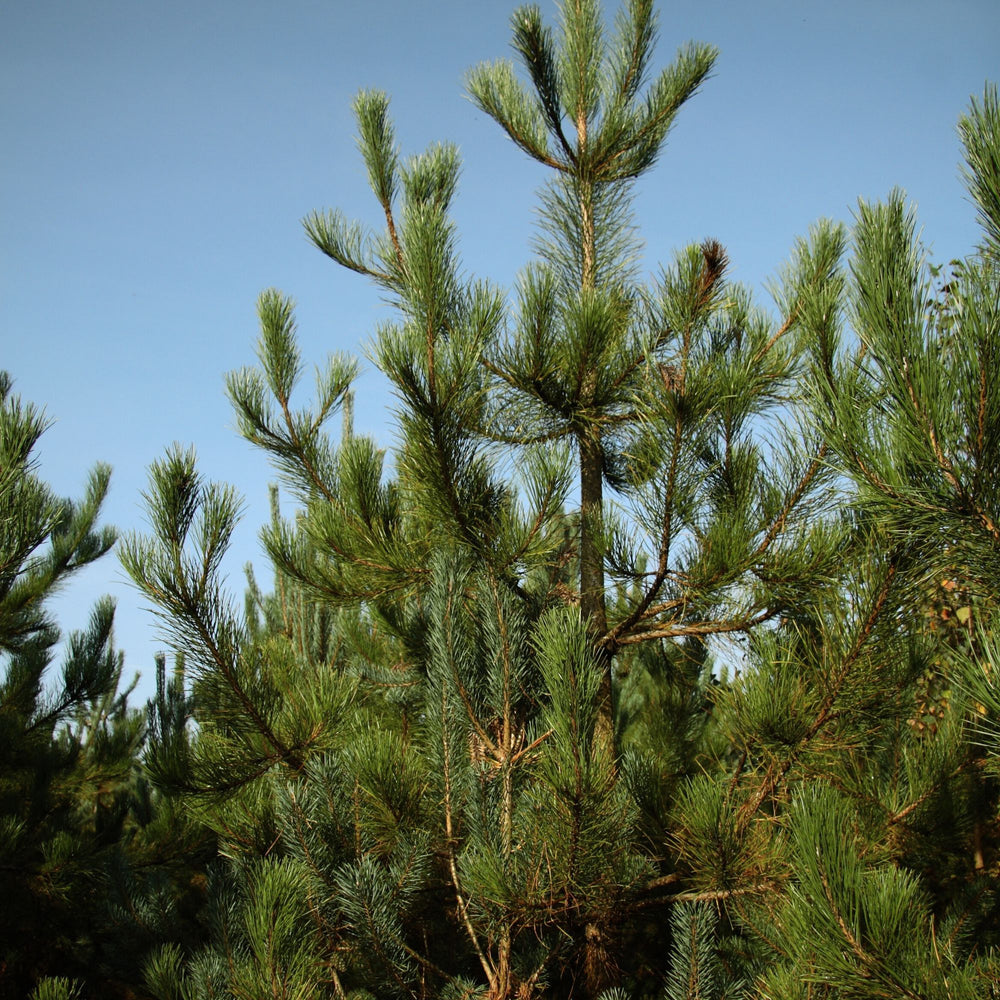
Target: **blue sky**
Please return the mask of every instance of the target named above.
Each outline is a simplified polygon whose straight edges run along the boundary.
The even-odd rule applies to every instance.
[[[41,474],[62,494],[78,495],[92,463],[105,460],[115,469],[105,518],[124,531],[143,527],[140,499],[148,465],[173,441],[196,445],[205,475],[237,485],[248,509],[229,564],[233,593],[242,592],[241,566],[249,559],[268,580],[255,535],[267,512],[268,465],[236,435],[222,386],[225,372],[253,361],[256,295],[273,285],[296,298],[303,355],[310,364],[337,350],[360,353],[378,323],[392,318],[375,290],[307,245],[298,222],[311,209],[340,207],[353,216],[378,221],[353,138],[350,101],[361,86],[388,90],[404,154],[442,139],[458,144],[465,164],[456,210],[466,270],[508,286],[531,252],[533,191],[544,178],[462,94],[465,70],[481,60],[508,57],[510,4],[503,0],[284,0],[9,0],[0,9],[0,366],[12,372],[20,395],[43,406],[55,421],[40,445]],[[661,3],[660,66],[688,39],[710,42],[722,50],[714,76],[682,111],[660,163],[637,191],[649,272],[684,244],[716,236],[729,250],[734,273],[767,300],[764,285],[784,261],[794,240],[821,216],[848,220],[858,197],[877,198],[899,185],[917,205],[925,240],[938,261],[966,253],[977,238],[974,217],[959,178],[955,120],[986,80],[1000,80],[1000,4],[995,0],[838,0]],[[64,627],[82,627],[94,597],[111,592],[119,601],[117,636],[130,673],[151,673],[156,628],[111,556],[85,573],[62,597],[57,611]],[[391,445],[390,396],[369,363],[358,387],[357,426]]]

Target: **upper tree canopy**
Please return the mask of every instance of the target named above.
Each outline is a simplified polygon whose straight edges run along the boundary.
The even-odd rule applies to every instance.
[[[271,533],[269,551],[286,569],[337,601],[388,595],[421,586],[422,566],[438,535],[477,552],[518,587],[531,564],[534,588],[579,604],[605,668],[601,715],[607,736],[612,719],[612,656],[624,646],[664,637],[742,632],[789,611],[840,543],[814,530],[803,559],[798,517],[824,480],[819,441],[803,452],[801,431],[773,418],[794,373],[797,327],[831,322],[807,302],[831,296],[844,237],[838,227],[822,226],[798,248],[782,292],[783,316],[776,322],[752,307],[748,293],[726,281],[726,252],[716,240],[686,251],[650,285],[639,282],[630,182],[654,163],[677,112],[708,75],[716,54],[709,46],[689,45],[657,76],[649,72],[656,24],[650,2],[624,7],[609,39],[593,3],[563,5],[559,38],[544,26],[537,8],[520,8],[513,17],[514,45],[525,68],[525,83],[506,62],[478,68],[469,75],[470,94],[528,153],[555,171],[543,191],[539,256],[522,274],[510,309],[498,289],[462,278],[448,209],[457,183],[458,154],[443,146],[401,163],[383,94],[363,93],[356,102],[362,152],[385,219],[384,233],[372,233],[337,212],[315,213],[304,220],[309,237],[330,258],[375,280],[400,306],[402,322],[379,330],[373,355],[403,401],[399,479],[385,484],[380,454],[368,443],[351,442],[343,471],[324,449],[321,427],[352,375],[342,360],[321,376],[317,408],[295,418],[288,409],[292,374],[299,370],[289,302],[272,292],[261,299],[263,371],[235,374],[229,385],[245,434],[273,452],[297,494],[315,505],[306,530],[342,556],[335,569],[295,553],[291,536]],[[517,456],[520,483],[503,483],[500,444]],[[576,451],[576,486],[570,488],[563,441]],[[781,597],[759,584],[762,576],[782,580]],[[576,505],[571,537],[563,512]],[[608,612],[609,583],[615,585],[613,611]]]

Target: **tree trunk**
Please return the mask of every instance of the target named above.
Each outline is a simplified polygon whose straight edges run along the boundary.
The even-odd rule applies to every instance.
[[[613,752],[614,748],[611,670],[611,658],[599,644],[607,632],[602,536],[603,463],[600,438],[596,429],[579,436],[581,507],[580,542],[580,603],[581,613],[588,627],[602,671],[602,679],[598,699],[597,740]]]

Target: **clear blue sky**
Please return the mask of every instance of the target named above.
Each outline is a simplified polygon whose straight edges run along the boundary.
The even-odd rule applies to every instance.
[[[404,154],[443,139],[459,144],[465,165],[457,209],[466,269],[508,286],[529,254],[534,190],[543,177],[463,95],[463,73],[478,61],[509,56],[508,0],[284,0],[5,0],[0,9],[0,356],[22,396],[44,406],[55,422],[40,445],[41,473],[60,493],[78,496],[90,465],[101,459],[115,469],[105,518],[124,531],[143,526],[139,500],[148,465],[174,440],[196,445],[204,474],[236,484],[249,508],[230,563],[230,585],[242,593],[241,564],[254,559],[263,583],[269,578],[255,536],[266,515],[270,471],[262,458],[237,437],[222,387],[224,372],[253,361],[256,295],[273,284],[296,298],[304,358],[318,362],[334,349],[358,352],[387,312],[363,278],[339,270],[305,242],[298,220],[311,209],[333,207],[377,221],[354,140],[349,101],[361,86],[388,90]],[[682,111],[662,160],[639,190],[638,207],[651,271],[681,245],[713,235],[727,245],[737,277],[759,290],[783,262],[795,237],[821,215],[848,220],[858,197],[876,198],[898,184],[917,203],[926,241],[939,261],[966,253],[975,239],[974,215],[959,180],[956,118],[987,80],[1000,80],[1000,2],[996,0],[731,0],[661,3],[660,65],[690,38],[713,43],[722,50],[715,75]],[[118,643],[127,653],[127,673],[151,671],[155,628],[111,556],[66,591],[58,610],[63,627],[82,627],[94,597],[107,591],[119,598]],[[357,426],[389,444],[391,400],[370,365],[358,388]]]

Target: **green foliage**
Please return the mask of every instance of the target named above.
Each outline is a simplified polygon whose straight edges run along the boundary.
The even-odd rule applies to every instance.
[[[1000,246],[1000,149],[1000,105],[995,84],[987,84],[981,101],[972,98],[969,111],[959,119],[959,131],[966,153],[965,175],[971,195],[979,210],[979,219],[986,237],[984,252],[995,259]]]
[[[790,946],[788,958],[798,982],[835,989],[839,995],[866,997],[978,996],[975,967],[963,967],[953,950],[955,939],[935,933],[935,919],[915,873],[880,862],[859,832],[849,804],[829,788],[821,786],[800,794],[788,818],[794,836],[793,865],[796,878],[780,918]],[[765,996],[777,995],[778,984],[787,982],[784,969],[772,978],[765,974],[762,991]]]
[[[80,1000],[81,996],[79,982],[61,977],[47,977],[40,981],[30,995],[30,1000]]]
[[[816,363],[824,422],[860,492],[861,500],[934,579],[958,568],[974,593],[989,594],[998,569],[1000,500],[994,471],[1000,456],[1000,388],[995,377],[1000,331],[996,258],[987,242],[983,254],[959,263],[941,301],[935,303],[917,237],[915,215],[897,191],[883,204],[860,203],[856,228],[851,319],[862,348],[854,357],[838,350],[835,338],[822,345]],[[995,188],[998,139],[995,88],[962,121],[970,193],[978,204],[988,235],[995,222],[988,193]]]
[[[151,707],[147,770],[166,815],[191,837],[210,829],[222,858],[208,872],[202,939],[162,937],[145,970],[155,996],[640,997],[985,997],[998,963],[997,656],[989,626],[998,561],[997,286],[994,207],[1000,132],[993,89],[962,120],[971,192],[982,213],[987,242],[943,280],[926,266],[903,195],[860,206],[854,228],[817,222],[774,283],[775,317],[729,280],[726,250],[716,239],[680,250],[652,282],[640,282],[630,184],[655,162],[677,112],[710,74],[715,50],[691,44],[658,76],[649,67],[656,25],[650,1],[633,0],[607,30],[595,2],[562,3],[555,31],[533,6],[515,11],[512,32],[524,79],[506,62],[480,67],[468,77],[472,100],[553,177],[542,192],[537,253],[510,294],[464,275],[450,211],[460,164],[450,145],[405,159],[397,147],[385,94],[364,91],[355,102],[361,153],[385,224],[375,231],[332,211],[306,217],[308,238],[333,261],[372,280],[397,311],[376,333],[370,355],[394,387],[399,442],[391,457],[350,427],[352,360],[336,357],[317,373],[313,403],[299,404],[302,367],[290,298],[272,289],[259,297],[259,365],[228,378],[241,433],[268,453],[297,510],[283,519],[277,501],[263,538],[276,572],[271,594],[251,579],[242,610],[223,591],[218,569],[242,505],[230,489],[203,481],[191,452],[175,448],[151,468],[149,536],[126,539],[122,563],[157,609],[180,664]],[[327,428],[338,409],[345,421],[338,441]]]
[[[55,997],[78,997],[86,984],[107,983],[107,995],[118,995],[130,974],[129,957],[114,954],[115,920],[104,899],[119,848],[135,827],[138,755],[144,734],[141,714],[127,709],[127,692],[118,693],[123,661],[112,645],[113,605],[109,598],[98,599],[85,629],[67,635],[57,678],[50,671],[61,636],[46,604],[75,572],[106,553],[116,539],[113,529],[98,526],[100,508],[109,484],[109,469],[100,465],[90,474],[82,501],[59,500],[37,476],[32,452],[47,423],[40,412],[13,394],[10,377],[0,372],[0,851],[4,860],[0,867],[0,996]]]

